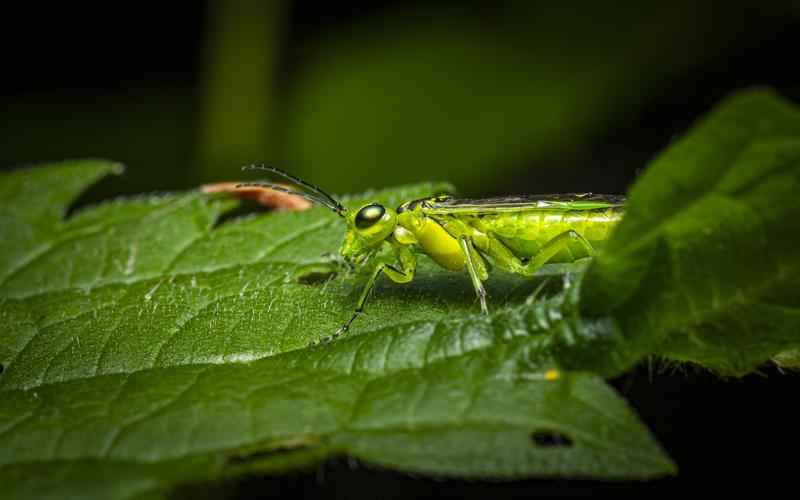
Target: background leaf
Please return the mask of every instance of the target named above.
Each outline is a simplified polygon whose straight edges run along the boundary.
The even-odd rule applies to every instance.
[[[625,217],[606,247],[588,269],[581,296],[582,314],[613,317],[626,337],[616,339],[634,359],[654,351],[674,360],[695,362],[725,374],[744,375],[780,351],[798,346],[800,326],[800,297],[796,283],[800,275],[797,247],[800,230],[800,204],[796,201],[800,183],[800,110],[768,91],[751,91],[732,96],[653,162],[631,192]],[[587,352],[581,367],[606,362]]]
[[[590,2],[466,1],[437,0],[424,2],[346,2],[338,8],[281,2],[172,6],[157,19],[135,4],[111,12],[63,7],[45,29],[38,11],[32,10],[29,23],[17,26],[19,39],[32,29],[43,29],[49,36],[36,40],[39,51],[18,68],[0,118],[0,128],[10,140],[4,146],[0,163],[4,166],[77,156],[103,156],[118,159],[130,167],[125,179],[106,184],[105,195],[163,189],[184,189],[198,183],[230,180],[237,165],[260,161],[280,165],[336,191],[445,178],[469,194],[490,195],[516,190],[624,190],[643,161],[688,119],[729,89],[751,81],[772,82],[792,53],[772,40],[776,33],[798,31],[780,6],[754,6],[751,2],[627,1],[601,5]],[[120,57],[108,60],[93,49],[101,38]],[[150,22],[150,38],[136,41],[140,25]],[[653,123],[653,106],[672,110]],[[771,57],[777,62],[766,68],[752,66]],[[730,76],[727,65],[742,72]]]
[[[312,176],[322,185],[339,187],[345,170],[348,174],[346,186],[368,188],[376,176],[388,185],[430,178],[431,171],[469,193],[487,192],[486,185],[499,184],[510,190],[519,185],[521,177],[531,177],[533,186],[541,186],[557,170],[561,178],[592,174],[594,158],[582,155],[599,136],[634,119],[646,101],[691,68],[725,52],[734,38],[757,36],[760,16],[727,4],[680,2],[619,2],[601,5],[588,2],[509,2],[489,8],[466,4],[411,9],[404,5],[321,36],[303,52],[303,69],[287,96],[286,161],[296,171]]]

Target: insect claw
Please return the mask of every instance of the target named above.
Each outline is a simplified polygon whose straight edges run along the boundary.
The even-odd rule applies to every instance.
[[[347,323],[343,325],[332,334],[321,338],[311,343],[315,346],[322,344],[327,344],[332,342],[345,333],[349,330],[350,323],[354,320],[351,318]]]
[[[322,344],[326,344],[330,343],[340,336],[344,331],[340,327],[334,334],[323,337],[316,340],[312,342],[312,346],[317,346]]]
[[[568,272],[563,275],[562,281],[563,279],[563,288],[565,291],[570,289],[572,287],[573,283],[573,277],[572,273]]]
[[[549,282],[551,278],[547,278],[541,282],[536,288],[528,297],[525,302],[526,305],[530,305],[536,302],[540,294],[545,287]]]

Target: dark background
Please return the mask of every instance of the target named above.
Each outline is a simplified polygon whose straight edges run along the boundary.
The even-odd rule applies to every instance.
[[[465,195],[584,191],[624,193],[648,160],[727,94],[751,86],[768,86],[800,102],[800,6],[794,1],[631,2],[441,1],[362,1],[322,2],[299,0],[292,2],[237,1],[184,4],[147,2],[76,6],[35,4],[4,7],[0,32],[3,75],[0,79],[0,168],[75,157],[106,157],[126,163],[126,175],[99,184],[89,199],[141,192],[191,188],[203,182],[243,179],[239,166],[253,161],[276,164],[337,193],[432,179],[449,180]],[[740,380],[723,380],[700,370],[652,374],[644,367],[615,382],[678,465],[681,476],[647,483],[605,483],[557,480],[496,483],[433,480],[384,471],[343,459],[331,461],[315,471],[274,479],[250,478],[218,490],[202,488],[207,497],[232,493],[244,499],[296,494],[325,498],[533,497],[540,495],[690,493],[702,485],[721,493],[753,484],[772,496],[793,479],[798,443],[797,374],[782,375],[772,366]]]

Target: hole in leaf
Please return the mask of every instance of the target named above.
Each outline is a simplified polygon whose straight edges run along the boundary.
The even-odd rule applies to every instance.
[[[264,470],[269,467],[270,462],[286,464],[293,463],[302,463],[313,459],[315,455],[325,452],[325,448],[320,446],[317,438],[302,437],[295,440],[290,440],[271,444],[268,448],[243,450],[238,453],[227,458],[225,465],[227,467],[247,469],[253,467]]]
[[[227,460],[225,465],[232,466],[238,466],[270,459],[284,455],[289,455],[297,451],[298,448],[279,447],[268,450],[264,450],[246,454],[230,456]]]
[[[324,271],[306,273],[300,276],[296,277],[296,282],[300,284],[305,284],[309,285],[320,284],[331,279],[336,276],[337,273],[332,271],[326,271],[322,270]]]
[[[295,283],[309,285],[321,284],[335,277],[338,273],[338,269],[334,263],[324,262],[319,263],[311,263],[300,266],[288,276],[288,280]]]
[[[0,373],[1,375],[4,371],[4,366],[1,362],[0,364]]]
[[[554,430],[541,430],[531,433],[531,439],[536,446],[549,448],[556,447],[568,447],[573,445],[573,442],[571,438],[565,434]]]

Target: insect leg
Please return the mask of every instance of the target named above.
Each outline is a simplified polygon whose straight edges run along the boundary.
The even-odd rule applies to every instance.
[[[533,272],[544,265],[560,251],[568,246],[571,241],[576,241],[583,245],[585,249],[590,256],[594,255],[594,249],[590,243],[581,235],[577,231],[570,229],[554,237],[545,243],[527,265],[531,267]]]
[[[478,262],[482,262],[481,258],[472,246],[468,238],[462,235],[458,240],[461,247],[464,253],[466,262],[466,266],[473,284],[477,296],[480,301],[481,309],[484,314],[488,314],[488,308],[486,302],[486,292],[477,269]],[[484,264],[484,274],[486,273]]]
[[[519,269],[520,274],[531,276],[539,269],[563,249],[567,248],[571,242],[576,241],[582,245],[590,256],[594,255],[594,249],[590,243],[581,235],[577,231],[570,229],[554,237],[545,243],[531,259]]]
[[[332,341],[349,330],[350,326],[357,317],[363,312],[365,304],[381,273],[384,269],[385,264],[380,264],[374,268],[362,292],[358,301],[357,306],[350,319],[337,330],[334,334],[324,338],[321,340],[324,342]]]
[[[526,276],[531,276],[539,269],[573,241],[579,242],[590,256],[594,254],[594,250],[591,244],[579,233],[574,230],[570,229],[552,238],[542,245],[538,252],[525,262],[519,257],[514,252],[495,236],[488,233],[476,242],[483,251],[492,258],[494,263],[500,268],[510,272]]]
[[[368,280],[361,293],[355,310],[350,319],[333,334],[322,339],[321,342],[327,342],[335,339],[348,331],[351,325],[359,315],[363,313],[366,302],[378,279],[382,273],[389,277],[393,282],[400,283],[405,283],[410,282],[414,278],[416,267],[416,259],[411,251],[405,246],[398,245],[394,247],[397,258],[396,263],[380,262],[372,271]]]

